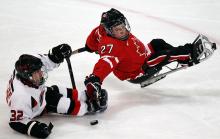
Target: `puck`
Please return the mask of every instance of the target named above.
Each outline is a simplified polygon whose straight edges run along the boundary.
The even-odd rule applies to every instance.
[[[92,120],[90,123],[90,125],[94,125],[98,124],[98,120]]]

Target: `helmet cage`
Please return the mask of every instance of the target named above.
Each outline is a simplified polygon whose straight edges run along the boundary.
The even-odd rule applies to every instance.
[[[20,80],[24,80],[26,82],[30,82],[34,85],[36,86],[40,86],[40,85],[44,84],[48,76],[46,68],[43,64],[40,59],[34,56],[26,54],[22,54],[24,55],[21,55],[15,64],[16,75]],[[38,83],[32,79],[32,74],[39,70],[41,70],[43,75],[39,82]]]
[[[108,35],[112,36],[113,38],[112,32],[112,28],[118,25],[123,24],[124,24],[128,32],[132,31],[131,30],[129,23],[125,16],[120,12],[117,10],[112,8],[112,9],[108,11],[103,13],[101,19],[101,26],[102,24],[105,29]]]
[[[32,75],[34,72],[29,76],[29,80],[35,85],[38,86],[43,85],[46,81],[48,77],[48,73],[45,66],[41,66],[43,67],[40,69],[43,75],[40,79],[40,80],[35,81],[37,80],[33,80]]]

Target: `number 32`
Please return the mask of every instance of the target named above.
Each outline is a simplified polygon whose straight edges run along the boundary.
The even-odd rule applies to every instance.
[[[11,110],[11,116],[10,121],[13,121],[22,120],[23,115],[23,111],[17,110],[18,111],[14,110]]]

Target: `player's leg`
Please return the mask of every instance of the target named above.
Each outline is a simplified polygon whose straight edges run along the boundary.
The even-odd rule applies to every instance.
[[[83,102],[87,102],[86,103],[88,106],[88,110],[89,112],[94,111],[92,112],[105,111],[107,108],[108,94],[106,90],[105,89],[101,89],[100,95],[99,96],[97,104],[96,102],[90,102],[89,103],[88,98],[85,92],[84,91],[80,93],[79,94],[77,90],[74,90],[69,88],[59,87],[55,85],[52,85],[54,86],[50,86],[54,89],[52,90],[56,90],[65,97],[72,99],[73,101],[75,100]]]
[[[88,106],[84,100],[80,100],[78,99],[79,93],[82,98],[83,94],[85,98],[86,97],[84,92],[80,93],[76,90],[66,89],[66,92],[60,93],[61,92],[59,88],[57,86],[57,88],[53,86],[54,87],[47,87],[46,97],[46,101],[47,103],[46,108],[49,112],[53,112],[63,114],[78,116],[84,115],[89,111],[87,110]],[[72,93],[69,92],[72,91]]]
[[[149,67],[159,66],[161,67],[174,61],[182,62],[189,61],[192,52],[192,48],[193,48],[191,44],[187,44],[183,46],[174,47],[164,41],[165,40],[159,39],[154,39],[148,44],[153,48],[154,52],[147,60],[147,63]]]
[[[87,98],[85,94],[84,96],[84,93],[78,93],[78,91],[76,90],[71,89],[73,88],[68,88],[60,86],[59,87],[56,85],[52,85],[51,88],[53,90],[56,92],[58,92],[64,96],[62,97],[66,97],[71,99],[76,100],[86,101]]]
[[[100,108],[103,110],[97,109],[96,104],[88,101],[87,98],[85,91],[79,92],[75,89],[74,89],[59,87],[55,85],[51,86],[53,87],[48,87],[46,95],[47,107],[48,110],[53,112],[65,114],[80,116],[83,115],[90,113],[95,113],[100,111],[104,111],[107,107],[107,91],[102,91],[104,90],[103,88],[100,96],[99,101],[99,102],[102,107]]]

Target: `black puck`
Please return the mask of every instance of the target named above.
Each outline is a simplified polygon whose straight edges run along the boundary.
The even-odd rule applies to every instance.
[[[98,120],[92,120],[90,123],[90,125],[94,125],[98,124]]]

